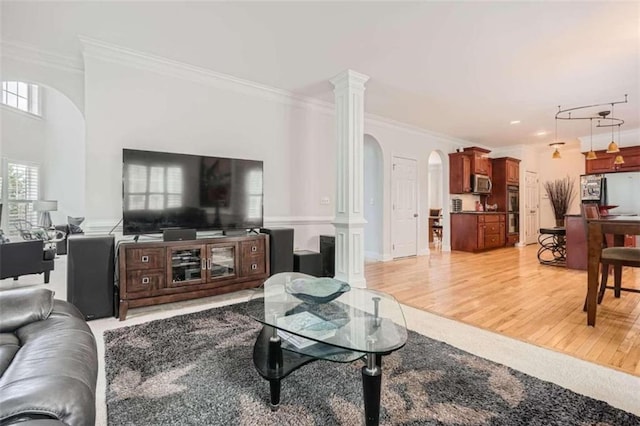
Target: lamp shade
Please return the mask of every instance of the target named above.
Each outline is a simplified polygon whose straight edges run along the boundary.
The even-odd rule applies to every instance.
[[[597,154],[592,150],[591,150],[587,153],[586,158],[586,160],[593,160],[597,159]]]
[[[51,200],[37,200],[39,201],[34,201],[33,204],[34,211],[42,212],[47,211],[57,211],[57,201]]]
[[[618,145],[613,141],[611,141],[608,146],[606,152],[609,153],[616,153],[620,151]]]

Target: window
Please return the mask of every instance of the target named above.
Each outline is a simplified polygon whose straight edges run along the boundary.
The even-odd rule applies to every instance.
[[[181,167],[163,166],[150,166],[130,164],[127,168],[126,172],[128,176],[128,186],[125,190],[125,210],[162,210],[166,208],[175,208],[183,206],[183,171]]]
[[[2,81],[2,104],[39,116],[41,115],[40,106],[40,89],[38,85],[17,81]]]
[[[1,201],[3,205],[2,220],[5,226],[3,229],[8,235],[13,235],[17,234],[18,227],[22,227],[20,221],[27,221],[33,225],[37,224],[37,214],[33,209],[33,202],[39,199],[39,165],[32,163],[23,163],[4,159],[3,164],[1,177]]]
[[[263,186],[262,177],[262,172],[259,170],[253,170],[248,173],[248,176],[246,182],[246,193],[249,194],[249,203],[247,207],[247,219],[258,219],[262,217],[262,201],[263,194],[262,190]]]

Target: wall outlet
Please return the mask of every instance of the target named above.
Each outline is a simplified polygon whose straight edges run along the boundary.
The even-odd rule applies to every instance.
[[[320,201],[320,204],[323,205],[328,205],[330,204],[330,200],[329,197],[322,197]]]
[[[374,202],[374,198],[370,198],[369,203],[369,205],[373,206],[375,204]]]

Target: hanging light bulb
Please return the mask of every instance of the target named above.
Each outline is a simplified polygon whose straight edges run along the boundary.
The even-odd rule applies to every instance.
[[[564,145],[564,142],[555,142],[548,145],[554,148],[555,148],[554,151],[552,155],[552,159],[558,159],[562,158],[559,149],[560,146]]]
[[[557,128],[557,124],[558,120],[556,116],[555,121],[555,135],[554,142],[548,145],[555,148],[555,149],[552,155],[552,159],[560,159],[561,157],[560,151],[559,151],[558,147],[565,144],[563,143],[565,142],[559,142],[558,140],[557,133],[558,135]]]
[[[612,102],[611,115],[612,125],[611,123],[612,131],[612,139],[607,148],[607,153],[615,153],[619,152],[619,148],[617,144],[615,143],[614,138],[614,118],[613,112],[614,108],[614,104]]]
[[[592,122],[593,118],[590,118],[590,150],[587,154],[586,156],[586,160],[592,160],[597,159],[597,155],[596,154],[593,150],[593,129]]]
[[[624,164],[624,159],[622,155],[622,154],[619,153],[615,158],[614,163],[615,166],[620,166],[618,165]],[[619,144],[621,140],[620,135],[620,128],[621,124],[618,124],[618,138]],[[619,149],[618,147],[618,151],[620,151]]]

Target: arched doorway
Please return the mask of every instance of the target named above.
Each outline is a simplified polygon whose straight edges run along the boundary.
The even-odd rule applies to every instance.
[[[4,81],[18,81],[24,84],[37,86],[39,107],[37,115],[15,111],[10,107],[2,108],[2,144],[1,149],[3,173],[9,173],[9,169],[25,165],[37,171],[37,180],[33,187],[37,189],[28,199],[21,209],[14,209],[13,217],[3,214],[4,230],[10,233],[14,228],[8,224],[10,220],[17,220],[19,215],[26,216],[33,221],[34,217],[31,201],[38,199],[57,201],[57,210],[50,213],[53,224],[67,224],[67,216],[77,217],[84,216],[85,210],[85,120],[83,114],[69,97],[56,89],[36,81],[32,81],[11,76]]]
[[[377,140],[372,135],[364,134],[364,141],[363,149],[364,157],[364,198],[363,203],[364,217],[367,222],[364,229],[364,243],[365,259],[372,260],[382,260],[383,256],[383,161],[382,150]]]
[[[428,228],[429,236],[429,246],[430,250],[438,250],[442,248],[443,236],[444,235],[443,228],[439,228],[444,225],[443,216],[443,212],[445,204],[444,189],[444,177],[443,162],[440,154],[436,151],[432,151],[429,156],[428,161],[428,195],[429,217],[429,224]]]

